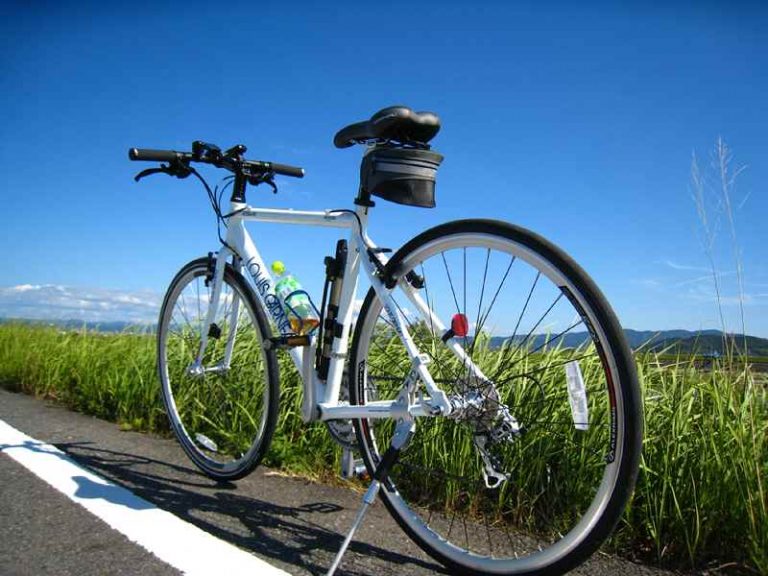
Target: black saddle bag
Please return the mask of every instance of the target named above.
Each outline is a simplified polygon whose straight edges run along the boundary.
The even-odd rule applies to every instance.
[[[437,170],[444,157],[434,151],[421,149],[382,147],[370,148],[363,158],[361,166],[361,182],[362,192],[366,196],[371,194],[393,202],[406,205],[431,208],[435,206],[435,183]]]

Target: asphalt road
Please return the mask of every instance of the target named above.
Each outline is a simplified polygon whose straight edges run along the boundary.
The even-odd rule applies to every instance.
[[[187,522],[262,559],[292,575],[325,574],[357,512],[361,495],[345,488],[325,486],[282,476],[263,467],[238,483],[215,483],[197,471],[187,460],[174,440],[119,430],[115,424],[74,413],[47,402],[0,390],[0,419],[35,439],[55,445],[80,465]],[[164,575],[179,574],[178,570],[166,564],[45,483],[4,453],[0,457],[0,575]],[[407,538],[378,501],[369,511],[340,568],[338,575],[416,575],[448,573]],[[573,574],[640,576],[669,573],[599,554]],[[228,573],[222,564],[220,574]]]

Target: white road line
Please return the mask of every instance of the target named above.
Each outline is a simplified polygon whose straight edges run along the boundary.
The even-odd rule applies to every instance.
[[[217,538],[140,498],[129,491],[98,476],[74,462],[64,453],[53,446],[33,439],[0,420],[0,451],[7,454],[42,479],[134,542],[185,574],[194,575],[242,574],[272,576],[289,576],[285,572],[234,546]]]

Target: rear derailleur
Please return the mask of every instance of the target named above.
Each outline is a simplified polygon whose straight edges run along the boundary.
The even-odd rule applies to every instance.
[[[456,420],[469,422],[473,429],[473,442],[483,461],[483,476],[487,488],[495,489],[510,478],[510,474],[502,469],[501,461],[492,452],[492,447],[514,442],[525,431],[505,405],[500,402],[498,393],[490,381],[470,377],[471,382],[462,380],[458,384],[462,394],[451,396],[450,401],[454,409],[449,417]]]

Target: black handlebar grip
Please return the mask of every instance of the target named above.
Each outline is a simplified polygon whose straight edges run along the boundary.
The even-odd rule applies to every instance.
[[[305,174],[303,168],[271,162],[270,165],[271,170],[278,174],[299,178],[303,178]]]
[[[129,159],[135,161],[147,161],[170,162],[174,161],[178,158],[179,153],[169,150],[161,150],[145,149],[131,148],[129,151]]]

